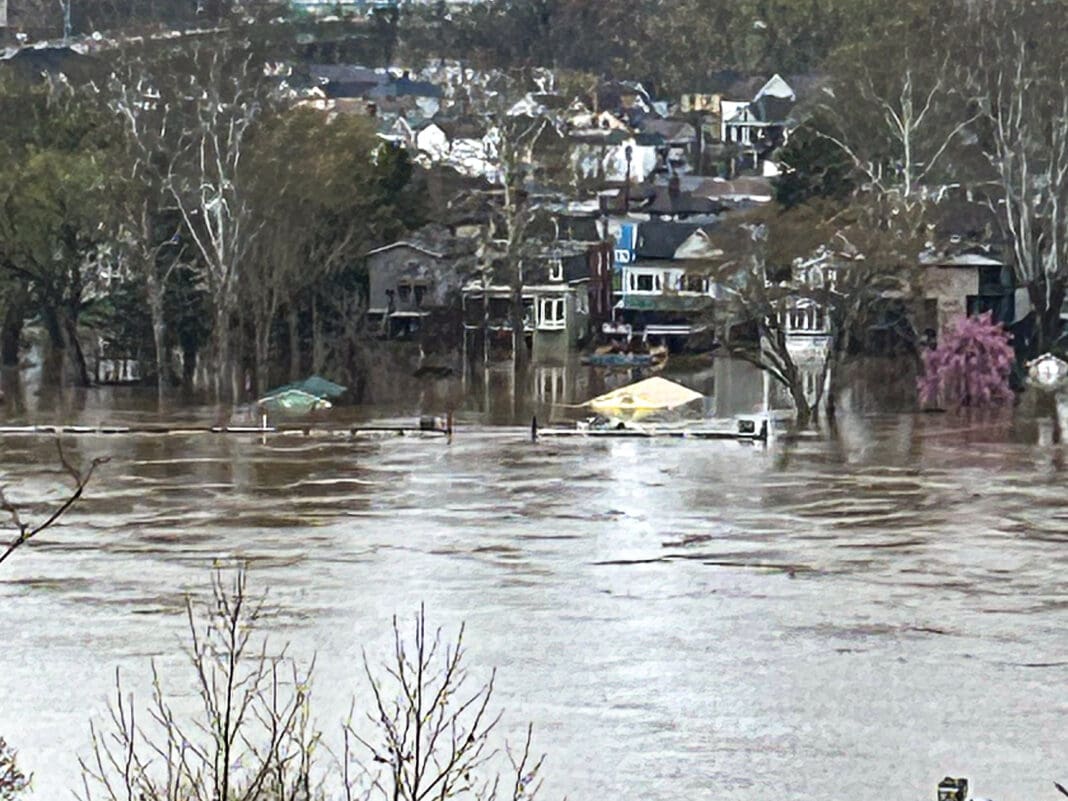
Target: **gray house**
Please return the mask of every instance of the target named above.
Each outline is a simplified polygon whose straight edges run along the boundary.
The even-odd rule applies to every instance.
[[[372,326],[376,326],[380,336],[390,339],[403,339],[415,337],[430,321],[432,316],[445,316],[459,308],[460,291],[463,281],[461,264],[463,259],[443,248],[439,251],[411,241],[400,241],[371,251],[368,255],[369,298],[368,319]]]

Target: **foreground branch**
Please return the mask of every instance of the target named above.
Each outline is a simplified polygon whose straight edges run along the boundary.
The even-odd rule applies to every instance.
[[[8,514],[17,534],[0,555],[0,563],[4,562],[20,547],[42,532],[56,524],[63,515],[67,513],[81,497],[97,467],[110,461],[109,457],[96,457],[84,472],[79,470],[67,459],[62,446],[62,441],[57,438],[56,442],[59,459],[66,473],[70,475],[75,485],[74,490],[50,516],[37,526],[23,521],[16,505],[6,497],[4,486],[0,486],[0,510]]]

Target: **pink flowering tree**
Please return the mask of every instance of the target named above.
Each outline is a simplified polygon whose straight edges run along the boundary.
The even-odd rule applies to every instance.
[[[1013,394],[1008,380],[1016,356],[1011,345],[1011,335],[1000,324],[993,322],[991,312],[976,316],[957,318],[942,334],[937,348],[923,353],[924,375],[917,381],[921,404],[938,402],[958,408],[995,405],[1011,401]]]

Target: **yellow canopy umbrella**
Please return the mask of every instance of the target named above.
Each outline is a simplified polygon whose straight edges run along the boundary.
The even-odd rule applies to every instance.
[[[616,417],[627,417],[631,419],[638,419],[660,411],[673,409],[703,398],[701,394],[669,380],[659,377],[652,377],[621,388],[587,401],[584,405],[599,413]]]

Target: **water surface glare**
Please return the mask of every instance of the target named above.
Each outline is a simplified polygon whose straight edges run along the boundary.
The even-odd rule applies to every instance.
[[[1068,641],[1065,637],[1068,511],[1062,446],[1042,449],[996,429],[971,428],[958,419],[901,415],[849,419],[836,439],[754,447],[735,443],[630,440],[538,443],[477,428],[462,429],[453,443],[399,439],[365,442],[246,437],[80,438],[71,446],[80,458],[111,455],[84,501],[64,523],[6,563],[0,577],[6,636],[0,668],[0,730],[35,774],[33,799],[66,799],[77,782],[76,754],[87,754],[88,718],[102,716],[116,667],[142,695],[153,656],[166,676],[179,676],[182,595],[206,591],[213,562],[248,559],[253,586],[270,589],[272,631],[298,655],[317,654],[314,706],[319,726],[331,732],[361,685],[360,650],[386,655],[389,619],[426,603],[434,623],[467,622],[471,658],[478,669],[499,667],[498,693],[509,734],[533,719],[539,744],[548,754],[545,799],[734,799],[929,798],[942,775],[967,775],[977,795],[1003,799],[1055,798],[1051,780],[1068,780]],[[53,447],[46,439],[0,438],[0,473],[17,476],[13,497],[60,497]]]

